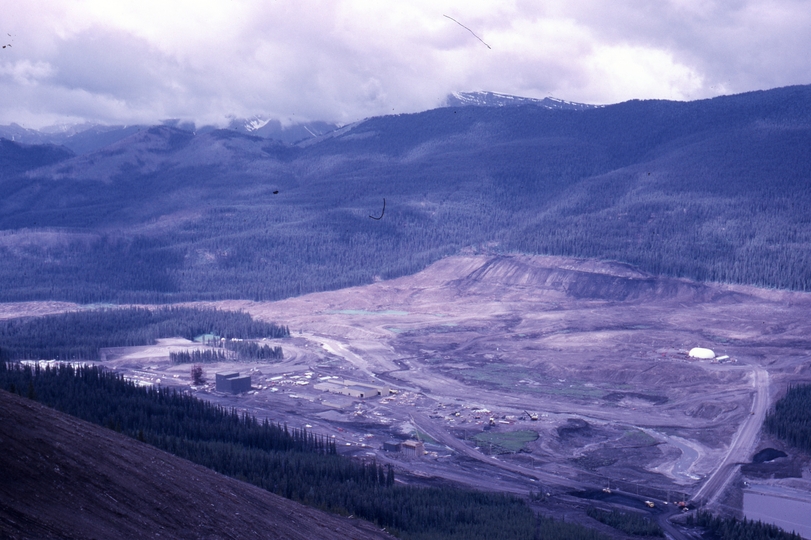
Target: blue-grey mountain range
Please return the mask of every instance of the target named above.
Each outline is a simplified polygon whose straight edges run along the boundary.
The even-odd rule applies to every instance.
[[[91,153],[152,126],[142,125],[109,126],[89,123],[72,125],[60,125],[38,130],[25,128],[15,123],[0,126],[0,138],[25,144],[45,144],[62,145],[78,155]],[[284,125],[277,120],[268,120],[260,115],[249,119],[233,119],[229,124],[228,129],[239,132],[287,143],[295,143],[327,133],[336,129],[338,125],[325,122],[312,122]],[[218,128],[206,125],[198,127],[192,122],[182,122],[178,120],[167,120],[161,124],[198,134],[202,134]]]
[[[271,299],[359,284],[418,271],[439,258],[463,250],[513,251],[604,258],[630,263],[649,273],[811,291],[811,86],[796,86],[690,102],[634,101],[598,107],[553,100],[508,99],[500,94],[458,94],[444,107],[425,112],[372,118],[336,129],[326,123],[295,144],[256,134],[282,127],[253,118],[254,129],[191,129],[183,125],[137,126],[94,149],[0,140],[0,260],[1,300],[60,299],[79,301],[168,301],[223,298]]]

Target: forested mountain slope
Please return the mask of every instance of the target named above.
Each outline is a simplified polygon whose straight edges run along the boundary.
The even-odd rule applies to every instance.
[[[415,114],[373,118],[292,146],[226,130],[197,134],[165,126],[140,131],[97,152],[71,158],[70,153],[3,142],[0,157],[11,172],[0,175],[0,278],[5,283],[0,300],[52,298],[79,301],[168,301],[215,298],[271,299],[358,284],[418,271],[434,260],[468,247],[615,259],[654,273],[804,290],[811,287],[811,86],[798,86],[692,102],[638,101],[582,110],[550,109],[531,104],[511,107],[448,107]],[[34,164],[19,157],[43,153],[42,161]]]

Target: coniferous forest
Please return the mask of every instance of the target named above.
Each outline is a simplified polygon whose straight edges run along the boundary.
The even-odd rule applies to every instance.
[[[621,512],[617,510],[607,511],[591,507],[586,510],[587,515],[603,523],[632,536],[657,537],[664,537],[664,533],[660,526],[648,516],[643,516],[637,513],[625,512]]]
[[[714,516],[711,513],[699,510],[695,516],[689,515],[687,521],[688,525],[695,526],[705,529],[708,534],[704,537],[714,540],[803,540],[799,534],[786,532],[774,525],[763,523],[759,521],[741,520],[734,518],[725,518]]]
[[[270,360],[280,360],[284,358],[282,347],[278,346],[272,346],[265,344],[261,344],[252,341],[236,340],[232,339],[221,342],[224,348],[235,353],[240,360],[255,360],[259,361]]]
[[[205,350],[203,351],[197,350],[188,351],[170,352],[170,361],[175,364],[192,363],[210,363],[226,361],[228,358],[224,352],[220,350]]]
[[[191,350],[175,352],[170,352],[170,361],[177,364],[186,363],[211,363],[229,360],[250,361],[257,361],[280,360],[284,358],[282,347],[278,346],[261,345],[251,341],[241,341],[228,340],[217,345],[218,348],[207,350]]]
[[[773,410],[767,416],[763,426],[771,433],[779,437],[794,446],[806,452],[811,452],[811,385],[807,384],[793,385],[789,387],[784,397],[776,402]]]
[[[118,431],[221,473],[253,484],[285,497],[329,511],[357,516],[376,523],[403,538],[424,540],[443,539],[475,540],[480,539],[544,539],[603,540],[604,535],[581,526],[536,516],[523,500],[513,496],[454,488],[427,488],[396,485],[393,471],[371,462],[365,463],[338,455],[333,441],[310,433],[267,422],[204,402],[190,395],[167,389],[139,387],[118,375],[94,366],[76,367],[66,364],[43,368],[0,361],[0,389],[15,392],[77,417]]]
[[[78,311],[41,317],[0,321],[0,360],[37,359],[78,360],[99,360],[99,349],[109,347],[151,345],[158,339],[180,336],[189,339],[208,334],[222,336],[227,339],[278,338],[290,336],[287,327],[255,320],[248,313],[205,309],[174,307],[157,309],[131,308]],[[245,344],[245,357],[254,358],[250,354],[253,349]],[[266,354],[281,354],[281,348],[278,352],[272,349]],[[265,350],[257,345],[255,355]]]

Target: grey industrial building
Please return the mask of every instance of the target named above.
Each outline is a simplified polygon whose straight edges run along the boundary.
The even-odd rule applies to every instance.
[[[239,372],[231,372],[229,373],[219,373],[215,374],[216,380],[216,390],[222,392],[240,393],[251,389],[251,379],[250,375],[240,377]]]
[[[413,455],[418,457],[425,454],[424,442],[412,440],[408,440],[401,443],[402,452],[407,455]]]
[[[383,450],[387,452],[401,452],[407,455],[411,455],[419,457],[425,454],[425,449],[423,441],[413,440],[407,440],[402,442],[394,441],[387,441],[383,443]]]
[[[397,441],[387,441],[383,443],[383,450],[387,452],[401,452],[401,443]]]

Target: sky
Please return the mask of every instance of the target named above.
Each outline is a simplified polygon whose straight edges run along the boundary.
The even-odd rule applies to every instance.
[[[484,90],[537,98],[550,96],[583,103],[606,104],[635,99],[691,100],[811,82],[811,62],[806,61],[811,47],[811,0],[514,0],[295,0],[160,0],[27,0],[3,3],[0,27],[4,48],[0,50],[0,124],[16,123],[34,129],[62,123],[153,124],[170,118],[223,126],[231,119],[260,115],[286,124],[319,120],[344,124],[372,116],[416,112],[441,106],[449,92]]]

